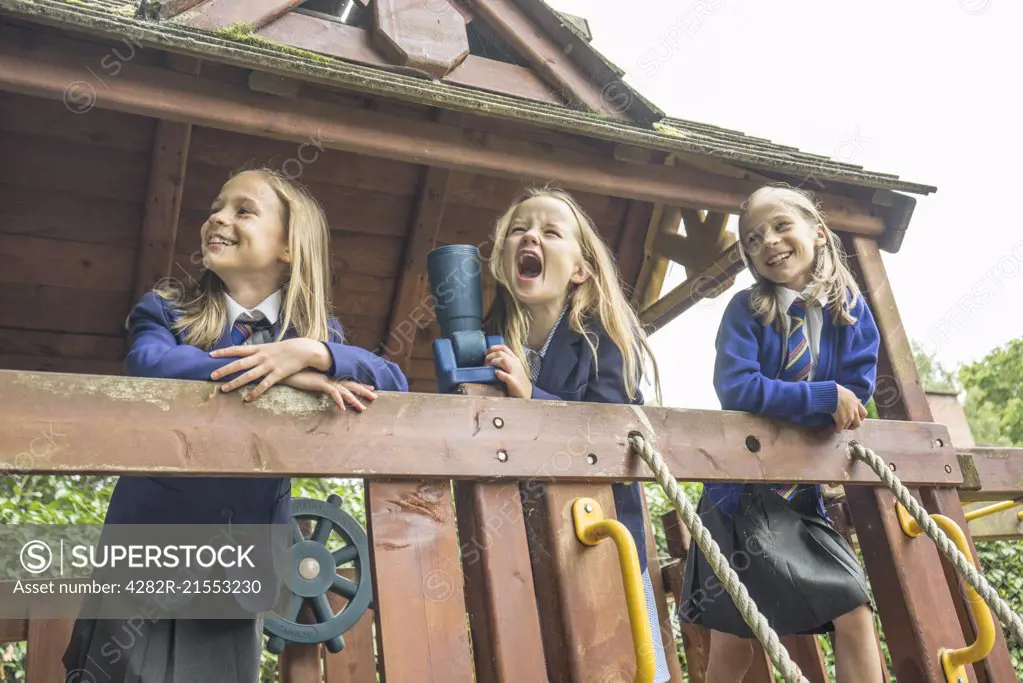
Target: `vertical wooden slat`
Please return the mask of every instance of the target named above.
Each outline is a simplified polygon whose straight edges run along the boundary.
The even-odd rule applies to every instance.
[[[881,338],[878,387],[875,400],[880,418],[928,422],[934,421],[915,363],[915,358],[891,289],[877,243],[871,238],[851,236],[846,242],[850,258],[865,289]],[[945,647],[960,647],[959,640],[974,641],[977,629],[965,601],[958,575],[927,538],[922,536],[915,540],[926,544],[940,560],[941,569],[947,589],[940,597],[941,612],[933,615],[930,619],[942,621],[946,627],[960,622],[959,639]],[[919,491],[917,497],[931,513],[939,513],[950,517],[962,528],[970,545],[975,563],[977,555],[956,489],[927,488]],[[1012,680],[1015,674],[1000,624],[995,618],[996,639],[994,648],[988,657],[973,668],[977,680],[982,683]],[[949,614],[946,594],[956,614],[956,622],[945,617]],[[901,681],[902,675],[896,665],[896,676]],[[933,563],[927,569],[934,572],[938,569]],[[885,491],[885,498],[893,497]],[[860,535],[861,544],[866,540]],[[883,458],[883,450],[877,450]]]
[[[515,483],[487,484],[455,482],[455,492],[467,605],[469,612],[477,683],[516,683],[520,681],[541,681],[547,676],[527,538],[519,489]],[[472,396],[506,396],[503,390],[488,385],[466,384],[460,386],[460,393]]]
[[[321,657],[320,653],[321,645],[313,645],[289,643],[279,657],[279,667],[280,683],[322,683]]]
[[[191,125],[161,120],[156,125],[152,148],[146,201],[138,245],[135,275],[133,289],[133,302],[138,301],[144,294],[161,280],[171,275],[184,181],[191,135]],[[175,69],[198,75],[201,62],[197,60],[176,63]]]
[[[333,653],[322,647],[324,674],[324,683],[375,683],[377,671],[373,638],[373,614],[370,610],[344,635],[345,647],[341,653]],[[331,593],[327,595],[333,610],[339,610],[347,602],[344,597]],[[343,575],[347,573],[351,579],[353,572],[341,571]]]
[[[784,636],[780,638],[782,644],[786,649],[793,660],[810,683],[830,683],[828,674],[821,648],[816,636],[808,635],[806,636]]]
[[[550,683],[580,683],[584,681],[633,681],[636,664],[624,593],[621,571],[613,541],[607,540],[594,547],[585,546],[575,536],[571,507],[576,498],[587,497],[597,500],[607,518],[615,519],[615,507],[610,486],[596,486],[585,484],[547,484],[534,480],[523,485],[525,496],[524,509],[530,541],[530,548]]]
[[[624,222],[615,251],[621,282],[627,292],[627,298],[631,298],[638,285],[638,281],[644,258],[644,250],[647,234],[651,226],[651,222],[654,212],[654,204],[649,202],[639,202],[634,200],[629,202]]]
[[[62,658],[69,641],[74,623],[74,619],[30,619],[28,623],[27,644],[25,663],[25,683],[51,683],[65,680],[66,673],[63,665]]]
[[[417,334],[434,316],[428,297],[427,256],[437,245],[437,239],[442,223],[450,175],[447,169],[429,167],[424,170],[414,217],[406,238],[405,251],[387,328],[389,337],[383,341],[383,348],[388,358],[398,364],[407,374]]]
[[[457,535],[450,483],[397,480],[369,483],[366,488],[366,507],[373,552],[372,563],[378,636],[383,660],[383,674],[388,683],[459,683],[472,681],[473,676]]]

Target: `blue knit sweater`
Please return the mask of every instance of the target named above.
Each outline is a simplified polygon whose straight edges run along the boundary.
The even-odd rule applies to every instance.
[[[835,424],[832,415],[838,408],[838,384],[850,389],[865,405],[873,393],[876,379],[879,342],[878,329],[862,294],[850,312],[857,322],[851,326],[834,324],[830,312],[824,311],[817,365],[811,382],[790,382],[778,379],[785,349],[784,332],[763,324],[753,316],[750,306],[750,288],[735,295],[727,306],[717,335],[714,386],[723,410],[742,411],[812,427]],[[742,484],[716,483],[707,482],[703,493],[728,515],[735,514]],[[818,512],[827,520],[825,507],[818,486]]]

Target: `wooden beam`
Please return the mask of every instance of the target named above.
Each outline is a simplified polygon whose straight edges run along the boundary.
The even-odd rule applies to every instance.
[[[439,233],[442,226],[450,176],[450,170],[434,167],[425,167],[414,216],[406,237],[403,261],[387,326],[387,336],[381,344],[388,358],[399,365],[404,373],[408,373],[417,333],[426,328],[435,315],[431,303],[427,273],[427,256],[436,246]]]
[[[422,0],[375,0],[373,7],[375,19],[373,30],[373,40],[393,63],[420,71],[438,78],[444,78],[470,54],[465,22],[461,15],[443,3],[438,11],[436,2],[432,5]]]
[[[66,673],[62,660],[63,655],[69,642],[74,623],[74,619],[29,619],[28,626],[26,655],[24,660],[25,674],[25,683],[51,683],[55,681],[64,681]]]
[[[533,23],[513,0],[463,0],[471,12],[496,32],[523,58],[530,63],[539,75],[568,101],[597,112],[616,118],[625,118],[622,108],[603,94],[601,89],[579,65]]]
[[[703,299],[716,297],[732,283],[734,279],[745,267],[738,250],[738,243],[735,242],[716,258],[711,265],[698,275],[688,279],[640,312],[640,321],[654,332],[660,329]]]
[[[348,61],[374,66],[391,66],[392,62],[373,44],[370,32],[360,28],[300,13],[290,13],[257,31],[259,36],[293,47],[329,55]],[[499,93],[503,93],[543,102],[561,104],[564,100],[536,75],[531,69],[470,54],[441,79],[447,82]]]
[[[246,86],[195,78],[140,64],[122,72],[97,99],[94,106],[265,137],[304,142],[313,136],[328,148],[521,180],[555,179],[567,188],[600,194],[725,212],[736,211],[758,184],[743,180],[722,178],[677,167],[616,162],[602,153],[560,149],[489,133],[477,134],[458,127],[314,101],[273,98],[250,91]],[[0,41],[0,88],[55,99],[63,97],[68,83],[80,78],[81,54],[57,44],[31,52]],[[853,199],[823,193],[819,198],[833,229],[872,235],[884,233],[885,223],[872,206]]]
[[[975,639],[976,628],[959,587],[959,579],[931,542],[907,537],[897,521],[894,496],[885,489],[844,486],[858,539],[865,559],[898,680],[928,677],[923,680],[944,680],[938,653],[940,648],[958,648]],[[882,419],[908,419],[924,425],[933,419],[918,375],[911,346],[904,329],[876,241],[858,236],[844,236],[850,263],[859,278],[881,336],[876,405]],[[985,683],[1012,679],[1014,672],[1001,628],[995,620],[996,642],[991,654],[976,666],[967,668],[973,680]],[[969,531],[956,490],[927,488],[913,492],[932,513],[939,512],[956,521],[970,540]],[[880,390],[884,376],[899,390],[894,395],[884,396]],[[863,441],[880,454],[885,450]],[[976,550],[969,541],[976,562]]]
[[[305,0],[246,0],[242,3],[235,0],[207,0],[200,5],[175,17],[173,21],[190,27],[210,31],[215,31],[238,25],[243,25],[255,30],[273,21],[301,4]]]
[[[455,495],[461,550],[461,563],[464,579],[477,683],[515,683],[521,681],[542,681],[546,674],[545,658],[525,524],[518,485],[514,482],[495,484],[471,482],[455,482]],[[469,396],[505,396],[503,390],[489,385],[466,384],[459,387],[461,395]]]
[[[137,301],[149,290],[161,280],[171,275],[174,257],[179,213],[191,132],[191,124],[158,120],[155,132],[147,196],[139,239],[133,288],[133,301]]]
[[[377,666],[374,648],[374,613],[369,611],[348,631],[343,634],[345,646],[342,652],[332,654],[326,647],[320,646],[323,661],[324,683],[377,683]],[[341,610],[347,602],[345,598],[330,591],[327,596],[331,606],[336,612]],[[354,570],[344,567],[338,573],[351,579],[357,578]]]
[[[970,502],[981,501],[998,501],[1016,498],[1023,493],[1023,449],[1017,448],[974,447],[967,449],[957,449],[968,483],[975,482],[976,490],[964,489],[959,492],[961,500]]]
[[[670,260],[657,252],[654,246],[660,234],[676,234],[681,223],[681,208],[656,204],[645,240],[643,262],[637,282],[637,286],[631,302],[641,312],[659,299],[668,268],[670,264]]]
[[[645,238],[651,226],[655,207],[649,202],[630,201],[626,213],[624,222],[615,251],[621,282],[627,291],[634,292],[639,285],[639,278],[644,258],[644,248]]]
[[[28,621],[25,619],[0,619],[0,644],[25,641],[28,634]]]
[[[807,430],[742,412],[520,400],[501,398],[383,392],[365,414],[338,410],[325,397],[278,386],[253,403],[243,402],[242,391],[223,394],[210,382],[0,371],[0,464],[0,472],[19,470],[48,473],[276,476],[319,476],[528,479],[553,476],[566,481],[653,480],[653,473],[628,447],[627,435],[639,431],[660,452],[670,473],[685,481],[835,482],[877,484],[876,476],[865,464],[848,458],[848,442],[854,440],[874,446],[909,485],[924,483],[954,486],[964,481],[944,425],[868,420],[856,431]],[[47,458],[18,458],[50,433],[63,435]],[[565,443],[574,438],[588,443],[586,457],[569,457]]]

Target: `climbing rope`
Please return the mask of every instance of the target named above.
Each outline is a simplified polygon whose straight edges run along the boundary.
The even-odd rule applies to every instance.
[[[657,480],[677,509],[695,541],[736,606],[773,663],[781,672],[786,683],[809,683],[798,667],[791,659],[776,634],[750,597],[747,590],[722,554],[718,545],[703,525],[695,509],[685,494],[681,492],[674,478],[668,470],[662,458],[641,435],[634,434],[629,437],[629,444],[641,457],[655,474]]]
[[[1023,618],[1014,612],[1005,600],[1000,597],[974,565],[955,545],[930,517],[929,513],[911,496],[907,488],[898,480],[880,457],[870,449],[854,441],[850,445],[849,450],[854,457],[866,463],[879,477],[943,554],[952,562],[958,572],[977,592],[994,611],[1003,625],[1010,630],[1019,642],[1023,644]]]

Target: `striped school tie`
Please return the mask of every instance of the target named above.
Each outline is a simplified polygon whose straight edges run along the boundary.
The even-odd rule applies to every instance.
[[[232,330],[232,339],[233,345],[237,346],[244,345],[254,333],[266,330],[272,330],[274,325],[265,318],[260,318],[259,320],[253,321],[247,321],[237,320],[234,324]]]
[[[806,324],[806,302],[798,297],[791,305],[788,311],[790,318],[790,328],[787,341],[787,353],[779,379],[794,382],[808,381],[811,369],[811,352]],[[813,485],[783,484],[775,487],[776,492],[787,500],[792,500],[802,488],[813,488]]]

